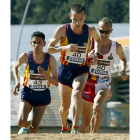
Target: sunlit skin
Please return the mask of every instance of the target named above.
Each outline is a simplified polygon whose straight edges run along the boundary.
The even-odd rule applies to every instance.
[[[98,26],[97,31],[101,40],[101,44],[100,51],[102,54],[107,54],[109,52],[111,45],[112,41],[109,39],[110,35],[111,34],[113,30],[111,24],[109,23],[105,24],[104,22],[100,21],[98,24]],[[110,33],[106,34],[104,33],[100,33],[99,30],[101,30],[106,31],[111,30]]]
[[[34,55],[36,56],[40,55],[38,56],[42,55],[43,51],[43,47],[45,46],[46,42],[44,41],[43,40],[41,37],[33,37],[30,43],[33,48]]]
[[[72,84],[73,88],[74,104],[75,108],[75,112],[76,112],[73,117],[73,126],[77,126],[81,114],[82,108],[82,91],[84,87],[87,80],[87,73],[82,73],[84,74],[79,75],[74,79]],[[47,52],[51,54],[52,54],[65,51],[66,52],[76,52],[78,49],[78,44],[71,44],[63,45],[60,47],[56,46],[56,45],[59,41],[63,42],[66,38],[67,33],[66,30],[66,24],[59,26],[56,30],[54,35],[53,40],[50,41],[47,48]],[[61,103],[59,113],[60,111],[61,120],[63,129],[64,128],[66,128],[67,124],[67,118],[69,110],[71,99],[71,97],[72,89],[68,86],[61,83],[59,83],[59,87]],[[78,35],[81,35],[83,32],[83,24],[86,17],[87,16],[84,11],[79,12],[81,13],[74,12],[76,11],[71,10],[71,12],[69,15],[71,22],[70,24],[69,22],[72,32],[73,32]],[[89,38],[92,37],[94,38],[96,43],[95,48],[97,48],[96,50],[98,51],[100,47],[100,39],[98,35],[94,26],[90,26],[86,25],[88,26],[88,31],[89,35],[88,36]],[[97,58],[96,59],[97,61]]]
[[[101,21],[98,23],[98,27],[97,30],[99,35],[101,39],[101,43],[104,44],[108,39],[109,41],[109,37],[113,30],[111,24],[109,23],[105,24],[105,23]],[[106,30],[110,30],[112,31],[108,34],[103,33],[102,35],[99,31],[99,30],[108,31]]]
[[[49,63],[49,68],[51,75],[46,72],[43,67],[41,67],[44,62],[43,61],[48,59],[44,57],[48,55],[44,51],[43,53],[43,48],[46,44],[42,37],[37,37],[38,35],[38,33],[43,35],[44,37],[43,33],[39,32],[37,32],[32,34],[35,35],[35,36],[31,38],[31,42],[30,43],[32,47],[33,55],[33,57],[30,57],[30,53],[29,52],[25,52],[21,54],[13,67],[13,73],[15,80],[16,83],[13,89],[13,93],[15,96],[18,95],[18,92],[20,88],[20,82],[18,78],[18,68],[23,64],[25,64],[25,67],[31,65],[31,71],[32,69],[33,73],[37,73],[44,77],[44,79],[46,79],[52,84],[56,86],[58,86],[57,75],[56,63],[55,58],[51,55],[49,55],[48,61],[52,63]],[[28,102],[29,98],[31,99],[29,96],[27,101],[23,99],[23,101],[21,98],[21,100],[19,108],[17,123],[20,128],[24,127],[29,129],[28,133],[37,133],[38,128],[41,120],[45,111],[46,107],[46,105],[31,105],[31,102]],[[33,108],[32,126],[29,128],[29,121],[27,121],[29,113]],[[38,65],[37,70],[39,71],[34,72],[36,69],[36,68],[32,66],[34,64]],[[29,71],[29,81],[31,80],[30,75],[30,68]],[[42,99],[41,98],[38,99],[39,101],[44,100],[42,96]],[[26,78],[28,75],[28,73],[26,73],[26,69],[25,68]],[[30,94],[30,91],[24,91],[24,93],[26,92]],[[40,90],[37,91],[39,95],[40,94]],[[45,90],[44,94],[48,93]],[[32,101],[34,101],[34,97],[33,96]],[[33,59],[33,62],[29,60]],[[20,133],[21,129],[20,131],[17,133]],[[40,84],[42,81],[41,79]],[[32,89],[31,93],[33,91]],[[35,84],[34,82],[33,84]],[[25,84],[24,86],[26,86]],[[30,88],[29,86],[28,88]],[[47,69],[47,66],[46,67]],[[22,96],[22,93],[21,94]]]
[[[89,131],[89,127],[91,122],[91,133],[97,133],[100,125],[101,124],[102,114],[102,110],[101,112],[102,106],[106,100],[106,99],[109,95],[110,91],[108,88],[102,88],[101,86],[101,88],[97,93],[94,99],[94,104],[83,100],[84,101],[83,106],[82,118],[82,122],[80,126],[80,133],[88,133]],[[102,21],[101,20],[98,24],[98,26],[97,31],[99,36],[101,40],[100,53],[104,55],[108,54],[109,52],[109,55],[112,55],[112,52],[110,52],[111,46],[113,47],[112,45],[112,41],[113,40],[109,39],[110,35],[111,34],[113,30],[110,22],[106,24]],[[125,71],[126,67],[126,63],[127,63],[123,50],[122,46],[117,41],[116,44],[116,54],[119,56],[120,60],[121,63],[120,64],[122,69],[121,73],[123,82],[124,81],[127,80],[127,75]],[[92,51],[88,53],[88,57],[91,58],[95,57],[94,56],[94,50],[92,50]],[[91,112],[93,109],[93,114],[91,119]],[[96,83],[89,82],[89,83],[94,85]],[[106,33],[104,32],[105,30],[106,32]],[[96,45],[96,42],[95,43]]]
[[[71,11],[71,14],[69,14],[70,19],[72,20],[71,25],[72,28],[75,32],[80,34],[82,31],[82,29],[84,21],[85,20],[87,15],[86,15],[84,11],[83,11],[79,13],[74,12],[76,11]]]

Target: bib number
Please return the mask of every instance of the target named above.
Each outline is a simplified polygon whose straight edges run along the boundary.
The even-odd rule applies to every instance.
[[[42,85],[42,81],[40,80],[35,80],[34,83],[36,85]]]
[[[81,53],[76,53],[76,52],[71,56],[77,57],[77,58],[81,57]]]
[[[103,65],[97,65],[97,70],[105,70],[105,66]]]
[[[97,60],[97,65],[91,65],[91,66],[90,70],[91,74],[96,75],[100,75],[107,76],[109,72],[110,68],[110,61],[107,61],[100,59]]]
[[[78,47],[79,50],[76,52],[66,52],[66,60],[71,63],[81,64],[85,62],[86,60],[86,47]]]
[[[29,81],[29,88],[34,89],[32,90],[40,91],[44,90],[48,88],[47,85],[47,81],[44,77],[39,74],[30,74]]]

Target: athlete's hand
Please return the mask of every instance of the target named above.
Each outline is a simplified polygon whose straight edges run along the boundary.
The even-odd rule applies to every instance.
[[[90,65],[97,65],[97,62],[98,56],[94,56],[93,59],[89,64]]]
[[[38,74],[41,74],[43,77],[45,74],[45,73],[44,69],[40,66],[38,66],[37,70],[38,68]]]
[[[127,76],[128,77],[125,71],[123,71],[121,72],[122,78],[123,81],[127,80]]]
[[[66,46],[64,46],[64,51],[67,51],[74,52],[78,51],[78,45],[76,44],[70,44]]]
[[[13,92],[13,93],[15,96],[18,95],[17,90],[19,93],[20,84],[19,80],[18,83],[17,81],[14,87]]]
[[[95,50],[91,50],[88,54],[88,58],[93,58],[94,56]]]

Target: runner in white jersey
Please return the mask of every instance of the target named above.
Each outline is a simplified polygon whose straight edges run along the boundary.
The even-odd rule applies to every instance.
[[[88,133],[89,131],[90,121],[91,123],[91,132],[96,133],[97,133],[101,122],[101,110],[102,106],[106,100],[110,98],[111,96],[110,88],[111,88],[110,84],[111,80],[111,69],[112,69],[115,56],[118,55],[120,59],[121,69],[122,67],[122,73],[121,71],[123,81],[127,79],[127,75],[125,71],[126,67],[126,59],[121,45],[118,43],[114,41],[109,39],[109,37],[112,32],[112,22],[109,18],[105,17],[99,21],[97,30],[101,39],[101,45],[100,52],[96,55],[98,55],[97,65],[91,65],[90,70],[90,77],[87,82],[84,88],[82,95],[83,103],[82,122],[80,126],[80,132],[83,133]],[[93,55],[94,45],[94,41],[95,40],[91,39],[92,48],[91,49],[91,53],[89,53],[89,58],[93,58],[94,54]],[[92,112],[92,108],[93,110],[93,115],[91,119]]]

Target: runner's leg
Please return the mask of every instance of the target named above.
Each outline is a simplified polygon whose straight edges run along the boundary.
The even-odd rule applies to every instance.
[[[34,106],[33,111],[33,115],[32,126],[29,131],[29,133],[37,133],[38,128],[40,123],[45,111],[46,107],[47,106]]]
[[[72,89],[71,88],[60,83],[59,84],[59,89],[61,104],[59,110],[61,118],[62,127],[65,128],[67,125],[67,118],[69,113],[69,109],[71,101],[71,95]]]
[[[93,123],[91,126],[91,132],[96,133],[97,133],[101,122],[101,112],[102,106],[106,100],[106,99],[109,94],[110,90],[107,88],[103,88],[101,89],[100,89],[96,96],[95,96],[93,108],[93,115],[91,121],[91,123]]]
[[[18,122],[17,122],[19,127],[23,127],[28,128],[29,126],[29,121],[27,121],[28,115],[32,109],[32,107],[27,101],[23,100],[21,100],[18,114]]]
[[[80,126],[80,133],[89,133],[90,120],[91,120],[92,113],[93,103],[90,103],[83,100],[83,105],[82,118],[82,122]]]
[[[73,96],[74,100],[75,114],[72,115],[74,115],[73,118],[73,126],[78,126],[78,124],[82,110],[83,109],[82,102],[82,92],[87,81],[88,75],[88,73],[83,73],[85,74],[82,74],[75,78],[73,82]]]

